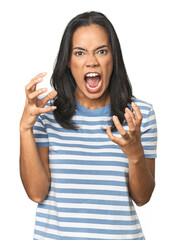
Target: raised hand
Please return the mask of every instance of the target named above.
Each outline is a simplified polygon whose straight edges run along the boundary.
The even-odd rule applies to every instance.
[[[113,121],[117,129],[121,136],[120,138],[113,135],[109,126],[107,126],[107,131],[106,129],[107,134],[110,139],[110,140],[119,145],[122,150],[126,156],[127,156],[130,161],[138,161],[139,159],[144,157],[144,153],[143,148],[141,142],[141,133],[140,128],[142,120],[142,115],[138,106],[133,102],[132,103],[132,107],[134,111],[135,115],[133,114],[131,110],[127,108],[125,109],[125,113],[124,115],[126,120],[129,127],[129,131],[127,132],[125,131],[120,122],[116,116],[113,116]]]
[[[42,81],[44,76],[46,76],[46,73],[40,73],[35,77],[27,84],[25,88],[26,96],[26,100],[24,109],[20,123],[20,129],[22,130],[26,129],[24,130],[32,129],[33,125],[34,125],[37,118],[41,113],[44,113],[52,111],[56,109],[56,107],[55,106],[45,107],[45,106],[48,101],[53,99],[57,94],[57,92],[55,91],[53,91],[47,94],[44,98],[40,99],[38,99],[38,96],[46,92],[47,90],[47,88],[42,88],[38,90],[36,90],[36,85]]]

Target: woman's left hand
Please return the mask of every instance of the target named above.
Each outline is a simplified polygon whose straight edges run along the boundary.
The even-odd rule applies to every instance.
[[[133,102],[132,103],[132,107],[134,111],[135,115],[132,112],[129,108],[125,108],[125,113],[124,115],[126,120],[129,127],[129,131],[127,132],[125,131],[120,122],[116,116],[113,116],[113,121],[117,129],[121,136],[120,138],[113,135],[109,126],[107,126],[107,131],[106,129],[107,134],[110,139],[110,140],[119,145],[119,146],[126,156],[128,157],[129,161],[132,161],[137,162],[141,159],[145,158],[143,148],[141,142],[141,133],[140,128],[142,120],[142,115],[138,106]]]

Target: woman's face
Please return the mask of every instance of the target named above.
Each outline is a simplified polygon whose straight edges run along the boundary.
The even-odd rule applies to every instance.
[[[113,68],[113,60],[111,51],[111,47],[109,42],[108,35],[102,27],[98,25],[92,24],[93,25],[81,27],[76,30],[73,35],[72,42],[72,50],[70,59],[69,64],[73,76],[76,82],[76,87],[75,96],[77,100],[96,100],[102,97],[109,97],[108,87]]]

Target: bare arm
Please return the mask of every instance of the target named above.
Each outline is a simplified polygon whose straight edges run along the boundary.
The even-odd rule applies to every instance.
[[[54,91],[48,94],[47,96],[40,100],[36,98],[42,93],[46,91],[45,89],[36,90],[36,84],[41,81],[46,74],[40,74],[33,78],[30,82],[26,87],[26,101],[24,111],[20,123],[20,173],[23,184],[28,196],[32,200],[36,202],[41,202],[46,196],[48,192],[50,184],[50,174],[48,162],[49,158],[48,155],[48,151],[49,151],[48,147],[41,147],[37,148],[33,134],[33,126],[38,116],[42,113],[51,111],[55,109],[55,107],[44,108],[48,100],[52,99],[56,96],[56,92]]]
[[[129,163],[129,192],[131,197],[139,207],[145,204],[149,201],[155,186],[154,172],[155,166],[155,159],[148,159],[142,158],[142,159],[135,163]]]
[[[110,139],[114,142],[119,145],[122,150],[128,158],[129,162],[129,192],[131,197],[139,207],[145,204],[149,201],[155,186],[154,174],[155,172],[155,159],[146,159],[144,153],[140,137],[141,139],[140,127],[142,120],[142,115],[139,108],[136,104],[132,104],[136,117],[134,115],[127,107],[126,110],[125,117],[129,127],[129,132],[125,131],[116,116],[113,116],[113,120],[116,127],[122,137],[120,138],[113,135],[109,126],[107,126],[107,133]]]
[[[48,162],[48,147],[45,147],[39,151],[37,147],[34,139],[32,130],[31,129],[29,130],[20,132],[20,173],[23,184],[27,194],[31,200],[35,201],[36,202],[41,202],[46,196],[48,192],[50,184],[50,173],[46,166],[47,166]]]

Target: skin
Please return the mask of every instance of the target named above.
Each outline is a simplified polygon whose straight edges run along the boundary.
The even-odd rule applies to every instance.
[[[48,90],[45,88],[36,90],[36,85],[42,81],[46,73],[40,73],[35,77],[27,84],[25,88],[26,96],[26,100],[24,110],[21,118],[20,125],[20,173],[23,185],[30,199],[36,202],[40,202],[44,199],[48,192],[50,185],[50,173],[48,161],[49,161],[48,151],[49,151],[48,147],[41,147],[37,148],[33,134],[33,126],[37,118],[40,114],[52,111],[57,108],[54,106],[44,108],[47,102],[52,99],[57,95],[57,91],[53,91],[47,94],[43,99],[39,100],[36,98],[41,94],[46,92]]]
[[[92,110],[105,106],[110,103],[110,96],[108,91],[108,87],[113,68],[113,61],[108,37],[104,29],[94,24],[86,27],[80,27],[74,32],[72,40],[72,52],[68,64],[75,79],[77,87],[76,86],[75,97],[78,102],[87,108]],[[53,111],[56,107],[43,108],[50,99],[53,99],[57,94],[56,90],[50,93],[40,100],[36,98],[47,91],[47,89],[36,90],[36,85],[43,80],[46,73],[41,73],[31,80],[26,87],[26,101],[20,124],[20,170],[22,181],[29,198],[36,202],[40,202],[47,196],[50,186],[49,151],[48,147],[36,147],[32,129],[38,116],[42,113]],[[113,135],[108,125],[106,132],[111,141],[117,144],[128,158],[129,162],[129,194],[138,206],[141,206],[148,202],[152,194],[155,184],[154,178],[155,166],[155,159],[146,159],[143,150],[140,137],[141,135],[140,128],[142,120],[142,115],[137,105],[133,103],[132,105],[135,115],[126,107],[124,115],[129,127],[129,131],[125,132],[117,117],[113,116],[114,124],[121,135],[121,139]],[[85,86],[84,75],[89,72],[97,72],[101,74],[102,78],[102,87],[97,93],[90,93]]]
[[[109,42],[108,36],[103,28],[97,25],[93,24],[92,25],[78,28],[75,32],[72,39],[72,49],[73,49],[69,63],[69,66],[77,84],[75,95],[76,99],[84,106],[89,109],[96,109],[105,106],[110,103],[110,98],[108,90],[107,90],[112,72],[113,66],[113,62],[110,43]],[[109,127],[108,126],[106,132],[109,138],[118,145],[129,159],[129,191],[132,198],[138,206],[141,206],[148,202],[154,189],[155,183],[154,179],[155,165],[155,159],[145,159],[144,153],[140,138],[140,127],[142,120],[142,115],[139,108],[133,103],[132,107],[136,115],[136,119],[132,112],[127,107],[126,110],[125,117],[129,127],[129,131],[127,134],[116,116],[113,116],[114,123],[122,138],[118,138],[113,135]],[[102,74],[102,80],[103,82],[101,90],[97,93],[90,93],[86,90],[84,76],[85,72],[98,72]],[[99,49],[102,50],[107,50],[107,54],[101,54],[99,50],[94,50],[103,45],[110,46]]]
[[[69,62],[69,66],[74,77],[77,85],[75,93],[75,97],[79,103],[89,109],[94,109],[102,107],[110,103],[110,96],[108,90],[107,90],[113,68],[113,60],[112,56],[110,43],[107,35],[103,28],[94,24],[92,25],[78,28],[73,34],[72,43],[72,52],[71,57]],[[102,78],[102,87],[99,92],[95,93],[89,93],[85,86],[84,75],[89,72],[97,72],[101,74]]]
[[[106,132],[109,138],[121,148],[124,153],[128,158],[129,164],[129,192],[131,197],[138,206],[141,206],[145,204],[149,201],[155,186],[154,174],[155,172],[155,159],[146,159],[145,157],[143,148],[141,142],[141,133],[140,128],[142,120],[142,115],[138,106],[132,101],[132,107],[134,111],[135,115],[127,107],[125,110],[125,118],[129,127],[129,131],[127,133],[124,129],[116,116],[113,116],[113,121],[115,125],[121,136],[121,138],[117,137],[113,135],[109,126],[107,126]]]

